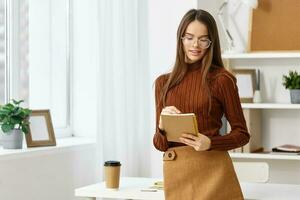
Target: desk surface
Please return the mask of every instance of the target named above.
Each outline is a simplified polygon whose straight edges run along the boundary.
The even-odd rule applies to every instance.
[[[80,197],[114,198],[127,199],[153,200],[164,200],[164,195],[162,190],[158,190],[155,192],[145,192],[140,190],[147,189],[152,186],[154,182],[163,180],[158,178],[152,178],[130,177],[121,177],[119,190],[109,190],[105,188],[105,182],[103,182],[76,189],[75,192],[75,196]],[[242,189],[245,199],[249,199],[270,200],[300,200],[300,185],[279,184],[261,183],[246,183],[242,182],[241,185]]]

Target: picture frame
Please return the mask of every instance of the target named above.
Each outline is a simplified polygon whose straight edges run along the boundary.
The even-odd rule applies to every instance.
[[[233,69],[232,72],[235,76],[237,80],[237,84],[241,103],[253,103],[253,99],[256,86],[256,70],[254,69]]]
[[[52,122],[51,117],[50,110],[32,110],[32,112],[29,118],[29,132],[30,133],[26,134],[26,139],[27,147],[31,147],[50,146],[54,146],[56,145],[56,141]]]

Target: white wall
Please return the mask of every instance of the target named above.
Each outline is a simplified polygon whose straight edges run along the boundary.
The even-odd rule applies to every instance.
[[[96,182],[95,177],[95,145],[86,145],[73,148],[69,148],[58,151],[46,153],[34,153],[4,157],[3,154],[0,158],[0,200],[71,200],[75,199],[74,194],[74,189],[80,187]]]

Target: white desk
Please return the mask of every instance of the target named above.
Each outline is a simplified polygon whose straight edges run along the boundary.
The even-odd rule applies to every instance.
[[[105,188],[105,183],[103,182],[76,189],[75,192],[75,196],[80,197],[85,197],[89,199],[95,200],[97,198],[108,198],[129,199],[152,200],[164,200],[164,195],[162,190],[158,190],[155,192],[143,192],[140,190],[149,188],[156,181],[162,180],[163,179],[132,177],[122,177],[120,181],[120,186],[119,190],[113,191]],[[259,183],[241,183],[242,189],[245,199],[274,200],[300,200],[300,185],[277,184]]]

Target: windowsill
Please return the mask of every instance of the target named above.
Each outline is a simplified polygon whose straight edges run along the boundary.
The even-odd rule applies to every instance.
[[[26,147],[26,143],[24,144],[23,142],[23,149],[4,149],[0,144],[0,160],[6,158],[4,159],[11,158],[16,158],[25,156],[36,155],[42,155],[59,152],[66,150],[72,150],[77,148],[81,148],[85,146],[89,146],[97,144],[94,138],[76,137],[68,137],[66,138],[60,138],[56,139],[56,146],[38,147],[34,147],[28,148]]]

